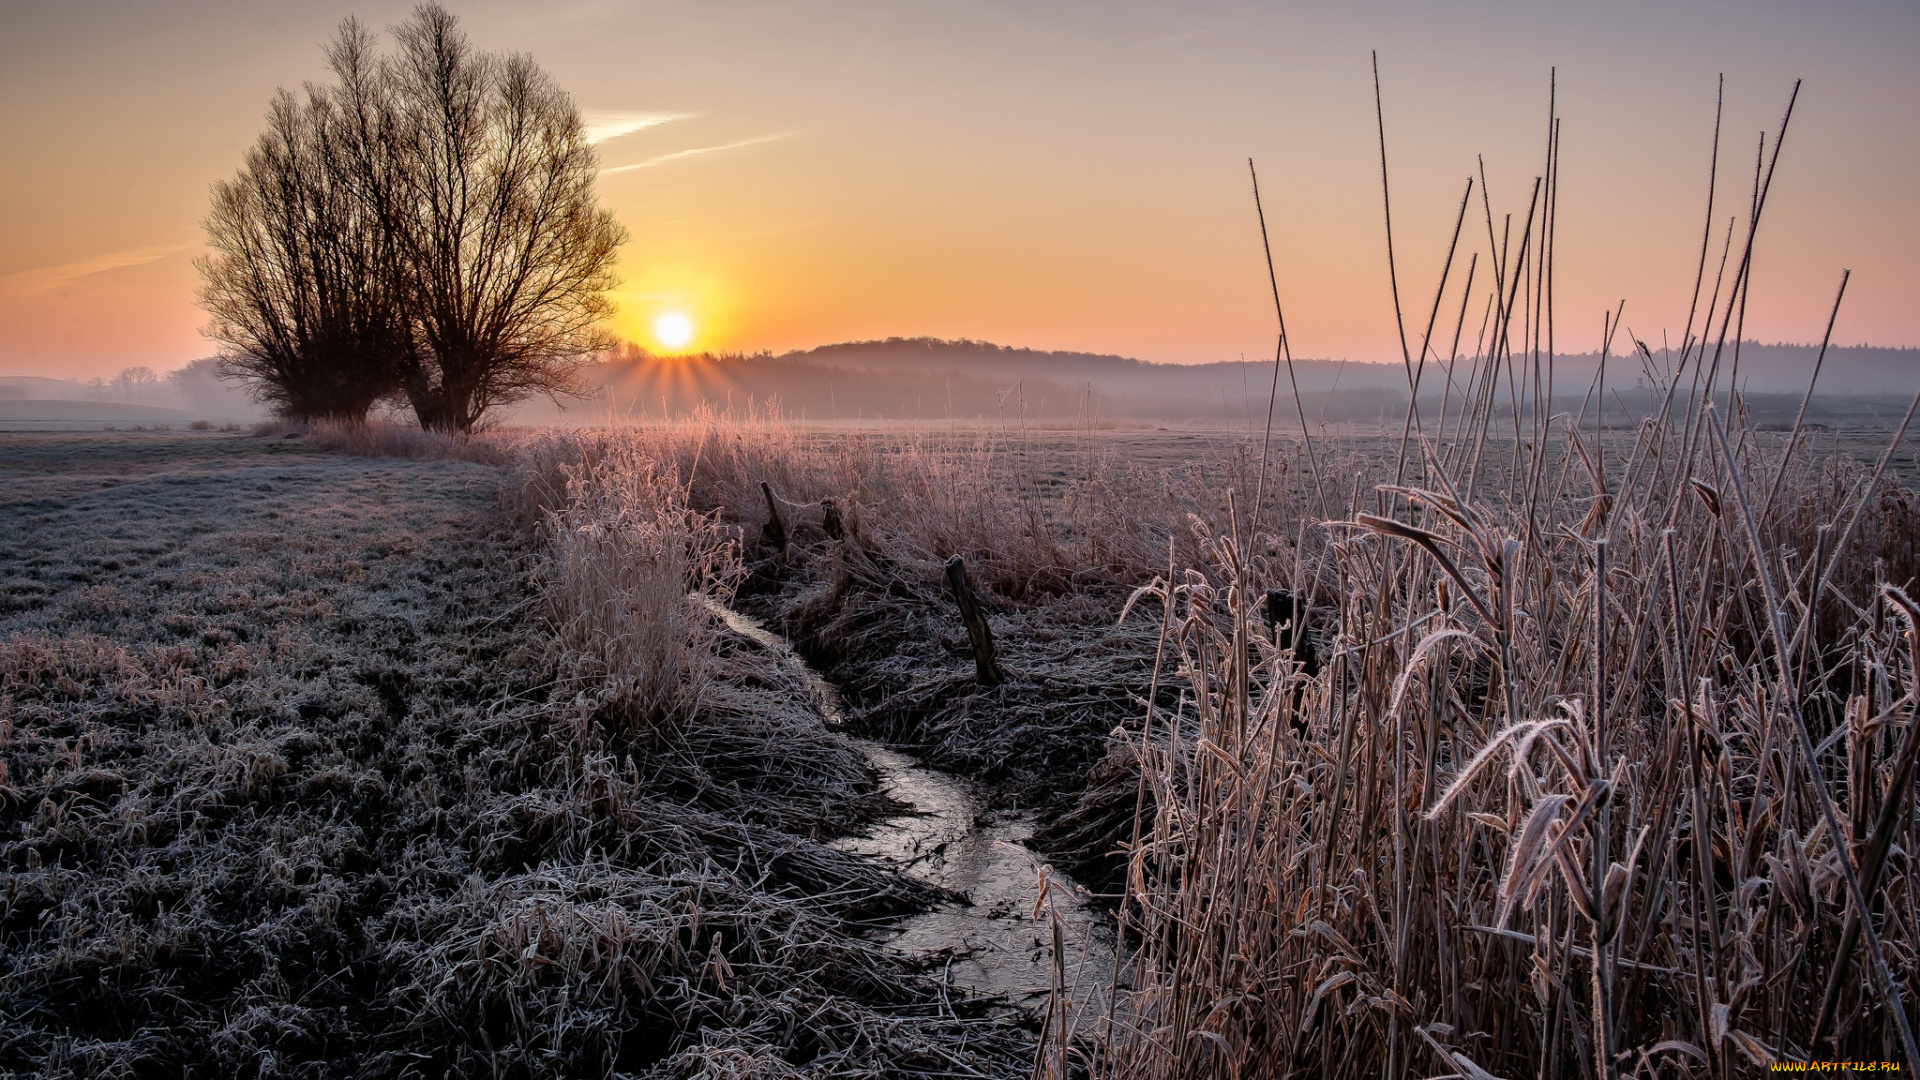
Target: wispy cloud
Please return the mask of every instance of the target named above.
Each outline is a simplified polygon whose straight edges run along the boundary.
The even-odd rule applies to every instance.
[[[743,148],[784,139],[798,135],[799,131],[789,131],[753,137],[713,146],[691,148],[661,155],[635,163],[602,169],[601,175],[627,172],[654,167],[672,161],[700,155]]]
[[[653,127],[679,120],[688,119],[696,115],[692,113],[650,112],[585,109],[582,113],[589,143],[598,144]]]
[[[97,255],[53,266],[37,268],[0,276],[0,296],[14,297],[49,291],[65,286],[81,278],[117,269],[150,263],[185,249],[185,244],[137,248]]]

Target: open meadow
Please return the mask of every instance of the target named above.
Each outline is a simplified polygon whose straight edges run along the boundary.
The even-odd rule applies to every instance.
[[[1702,415],[1689,476],[1681,426],[1542,441],[1402,445],[1396,432],[1262,443],[1229,433],[810,428],[754,418],[451,439],[377,427],[239,435],[17,433],[2,445],[0,669],[0,1068],[43,1075],[1171,1075],[1580,1074],[1600,1051],[1622,1072],[1741,1076],[1835,1038],[1844,1057],[1896,1059],[1918,958],[1913,883],[1915,440],[1860,433],[1786,440]],[[993,640],[985,661],[956,607],[955,557]],[[1873,920],[1850,918],[1854,887],[1872,897]]]

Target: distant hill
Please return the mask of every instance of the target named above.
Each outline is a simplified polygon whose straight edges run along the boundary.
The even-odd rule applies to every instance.
[[[76,380],[63,380],[34,376],[0,376],[0,401],[31,399],[69,399],[81,397],[86,385]]]
[[[523,407],[518,416],[529,421],[588,420],[600,415],[639,416],[680,415],[702,406],[735,412],[776,402],[783,415],[814,420],[917,419],[1147,422],[1236,426],[1263,421],[1275,369],[1271,359],[1186,365],[1153,363],[1111,354],[1034,350],[966,340],[895,338],[838,344],[780,354],[656,357],[631,348],[589,369],[596,398],[562,412],[540,402]],[[1277,410],[1281,420],[1297,415],[1290,388],[1297,383],[1309,422],[1372,422],[1397,419],[1407,407],[1407,377],[1404,365],[1301,359],[1280,376]],[[1849,347],[1830,349],[1820,381],[1822,400],[1814,414],[1836,410],[1834,421],[1878,414],[1898,396],[1900,406],[1920,382],[1920,349]],[[1738,377],[1759,419],[1796,408],[1817,351],[1813,346],[1745,344],[1741,345]],[[1578,410],[1600,367],[1598,354],[1560,354],[1553,364],[1555,409]],[[1648,369],[1638,357],[1612,356],[1607,363],[1609,409],[1629,409],[1648,396]],[[1437,407],[1445,385],[1445,365],[1430,362],[1421,379],[1422,408]],[[1455,362],[1455,400],[1464,390],[1473,365],[1465,359]],[[1651,371],[1658,378],[1671,360],[1655,352]],[[1731,371],[1733,349],[1727,348],[1721,365]],[[1872,399],[1864,406],[1839,400],[1848,397]]]
[[[782,354],[654,357],[634,350],[595,366],[588,378],[599,391],[593,402],[569,410],[650,416],[677,415],[705,404],[725,411],[777,401],[782,414],[817,420],[891,419],[1030,420],[1100,419],[1241,424],[1256,400],[1263,413],[1272,363],[1158,364],[1115,355],[1013,348],[982,342],[920,338],[848,343]],[[1303,393],[1320,393],[1327,420],[1369,420],[1405,407],[1405,375],[1399,366],[1312,361],[1295,364]],[[549,407],[526,410],[527,419],[556,419]]]

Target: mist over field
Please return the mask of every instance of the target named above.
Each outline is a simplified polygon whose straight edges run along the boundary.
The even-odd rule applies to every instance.
[[[529,400],[501,417],[506,424],[561,425],[684,417],[698,410],[770,412],[811,423],[908,420],[1188,426],[1240,430],[1263,426],[1271,392],[1277,430],[1297,430],[1299,410],[1313,423],[1399,423],[1408,402],[1404,365],[1298,358],[1277,373],[1272,358],[1202,364],[1156,364],[1118,355],[1041,350],[965,340],[896,338],[829,345],[787,353],[654,355],[630,345],[584,366],[582,397]],[[0,376],[0,426],[141,425],[259,419],[269,412],[239,385],[217,378],[210,358],[162,375],[142,367],[111,380]],[[1830,427],[1882,427],[1896,417],[1920,379],[1920,348],[1829,346],[1806,420]],[[1739,387],[1756,424],[1790,422],[1797,411],[1819,353],[1818,346],[1745,342],[1739,347]],[[1605,423],[1628,424],[1654,404],[1653,384],[1666,376],[1673,357],[1655,349],[1606,357]],[[1553,356],[1554,407],[1570,413],[1600,409],[1590,400],[1602,357],[1592,351]],[[1420,374],[1422,420],[1434,421],[1443,403],[1457,408],[1474,365],[1470,355],[1455,358],[1450,395],[1445,362],[1431,359]]]
[[[17,430],[166,425],[185,426],[197,421],[215,422],[254,421],[265,417],[270,412],[241,387],[216,377],[217,361],[208,357],[162,375],[142,365],[128,368],[112,379],[96,378],[88,380],[34,376],[0,376],[0,430]]]
[[[601,418],[659,418],[684,415],[703,406],[736,413],[752,406],[815,423],[862,420],[1034,421],[1181,425],[1240,429],[1264,424],[1270,394],[1276,395],[1276,428],[1298,430],[1292,387],[1297,385],[1308,422],[1400,422],[1408,399],[1405,365],[1294,359],[1291,375],[1282,365],[1276,390],[1273,358],[1191,365],[1150,363],[1122,356],[1027,349],[983,342],[901,338],[830,345],[785,354],[656,356],[631,348],[595,365],[588,374],[594,396],[560,409],[547,402],[530,402],[515,413],[520,422],[575,423]],[[1829,347],[1808,418],[1815,423],[1869,425],[1900,409],[1920,381],[1920,349]],[[1747,343],[1740,347],[1738,382],[1758,423],[1792,420],[1820,351],[1817,346]],[[1625,423],[1651,407],[1654,383],[1666,377],[1675,358],[1654,348],[1647,357],[1617,354],[1607,358],[1607,422]],[[1602,358],[1596,352],[1555,355],[1552,364],[1554,407],[1578,414],[1597,376]],[[1433,421],[1446,394],[1447,363],[1430,359],[1420,377],[1423,420]],[[1470,355],[1454,360],[1451,404],[1458,408],[1474,365]]]

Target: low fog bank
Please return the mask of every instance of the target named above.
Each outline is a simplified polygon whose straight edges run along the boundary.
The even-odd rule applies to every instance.
[[[981,342],[897,338],[839,344],[782,354],[654,356],[631,345],[590,365],[582,373],[586,398],[526,401],[498,417],[509,424],[575,424],[681,416],[703,408],[736,415],[755,410],[812,422],[927,420],[1054,425],[1256,427],[1263,424],[1275,374],[1272,358],[1191,365],[1151,363],[1115,355],[1024,349]],[[236,384],[217,377],[211,357],[166,374],[132,367],[111,380],[0,376],[0,428],[124,426],[255,420],[268,412]],[[1275,405],[1276,423],[1349,424],[1401,423],[1409,393],[1404,365],[1298,358],[1290,374],[1281,368]],[[1896,421],[1920,383],[1920,349],[1850,346],[1829,348],[1807,421],[1818,426],[1879,428]],[[1553,360],[1553,410],[1591,417],[1600,397],[1608,426],[1632,425],[1654,405],[1654,387],[1667,378],[1675,360],[1660,350],[1606,358],[1606,391],[1596,396],[1599,354],[1560,354]],[[1743,343],[1735,373],[1752,419],[1762,425],[1792,423],[1818,353],[1815,346]],[[1452,416],[1471,390],[1474,363],[1463,358],[1452,365],[1430,362],[1421,377],[1421,413],[1430,424],[1443,405]],[[1504,371],[1492,395],[1502,412],[1510,408]],[[1733,368],[1732,347],[1723,352],[1722,369]],[[405,423],[411,415],[401,408],[392,417]]]
[[[112,379],[61,379],[33,376],[0,376],[0,427],[21,428],[120,425],[188,424],[196,420],[230,422],[260,419],[268,412],[240,387],[215,377],[216,360],[205,358],[163,375],[145,367],[129,367]]]
[[[630,347],[587,370],[592,397],[562,408],[541,400],[516,408],[513,419],[530,424],[682,416],[701,407],[740,414],[751,407],[811,421],[932,420],[1240,426],[1263,423],[1275,372],[1272,359],[1189,365],[1149,363],[1121,356],[1011,348],[981,342],[899,338],[828,346],[783,354],[658,357]],[[1408,390],[1404,365],[1307,359],[1279,372],[1277,419],[1293,419],[1303,410],[1310,423],[1396,423],[1405,413]],[[1829,426],[1882,426],[1889,411],[1896,417],[1920,382],[1920,350],[1859,346],[1828,349],[1809,422]],[[1814,346],[1744,343],[1736,376],[1756,423],[1791,422],[1819,352]],[[1632,423],[1654,403],[1653,387],[1668,377],[1674,358],[1655,350],[1646,355],[1606,357],[1605,423]],[[1553,359],[1551,400],[1556,411],[1580,412],[1598,385],[1599,354],[1562,354]],[[1444,403],[1456,410],[1468,392],[1474,364],[1464,358],[1454,363],[1450,390],[1446,364],[1430,362],[1421,379],[1421,413],[1432,418]],[[1509,400],[1504,374],[1493,398],[1504,406]],[[1722,369],[1732,369],[1732,347],[1723,353]]]

